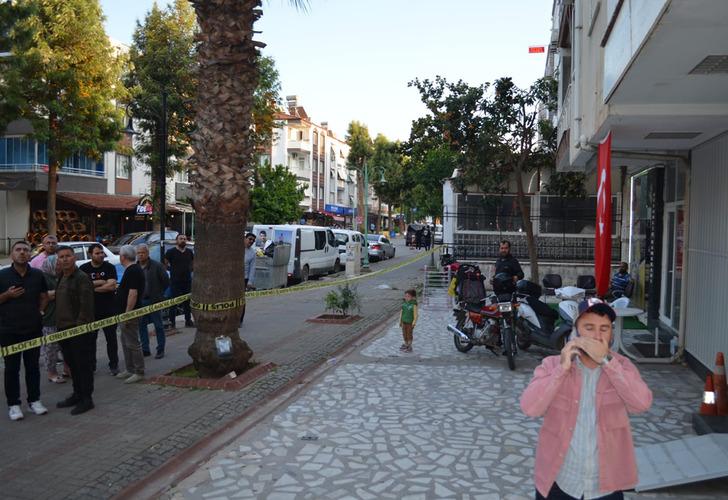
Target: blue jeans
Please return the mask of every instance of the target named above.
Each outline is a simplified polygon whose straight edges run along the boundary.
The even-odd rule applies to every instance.
[[[155,329],[157,341],[157,353],[164,353],[165,349],[165,343],[166,339],[162,319],[161,311],[156,311],[139,318],[139,334],[142,350],[144,352],[150,352],[150,348],[148,330],[148,324],[152,322]],[[142,306],[146,306],[152,303],[148,300],[142,299]]]

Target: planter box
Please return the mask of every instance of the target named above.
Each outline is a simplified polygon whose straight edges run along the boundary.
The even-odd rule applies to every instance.
[[[312,323],[335,324],[349,325],[363,318],[358,315],[348,315],[346,316],[338,314],[323,314],[316,317],[305,320]]]
[[[276,365],[270,361],[256,366],[244,372],[235,378],[230,378],[226,376],[217,379],[209,378],[199,378],[176,376],[172,374],[178,370],[163,375],[159,375],[151,377],[145,380],[145,383],[151,384],[164,385],[187,388],[222,390],[232,391],[239,390],[255,381],[274,369]]]

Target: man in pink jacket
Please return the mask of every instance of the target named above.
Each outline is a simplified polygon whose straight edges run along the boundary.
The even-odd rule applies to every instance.
[[[609,350],[612,340],[612,324],[616,317],[612,308],[598,299],[589,299],[580,304],[575,326],[575,335],[563,348],[560,355],[547,357],[535,371],[533,378],[521,397],[521,408],[526,415],[533,417],[544,416],[536,454],[534,479],[537,499],[623,499],[622,491],[633,488],[638,480],[636,463],[628,413],[640,413],[648,410],[652,402],[652,393],[642,379],[636,367],[626,358]]]

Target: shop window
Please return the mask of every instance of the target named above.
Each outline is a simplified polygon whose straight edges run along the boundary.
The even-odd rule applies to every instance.
[[[115,172],[116,178],[123,179],[130,179],[131,175],[131,169],[132,165],[131,161],[131,157],[127,155],[116,154],[116,159]]]

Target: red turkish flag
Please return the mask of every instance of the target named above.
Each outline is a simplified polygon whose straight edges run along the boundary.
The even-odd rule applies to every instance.
[[[599,144],[598,151],[597,176],[597,196],[595,250],[595,277],[598,296],[602,297],[607,294],[610,282],[612,241],[611,237],[612,231],[611,223],[612,215],[611,174],[611,143],[612,135],[610,131],[605,139]]]

